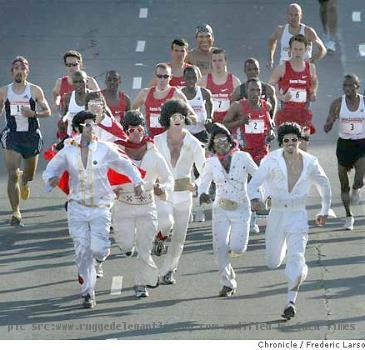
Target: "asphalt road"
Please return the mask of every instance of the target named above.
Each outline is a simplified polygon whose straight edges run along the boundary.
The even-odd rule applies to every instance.
[[[322,130],[330,102],[340,95],[343,75],[349,72],[357,73],[363,81],[364,58],[359,53],[365,18],[365,3],[360,0],[339,1],[338,51],[318,63],[320,86],[318,101],[313,104],[317,132],[310,146],[310,152],[318,156],[332,184],[334,209],[338,217],[321,228],[312,226],[306,256],[310,272],[297,301],[298,316],[290,322],[282,322],[279,317],[286,300],[286,282],[283,269],[269,271],[264,264],[264,233],[251,236],[247,253],[232,262],[237,272],[239,288],[236,295],[227,299],[218,298],[219,280],[212,252],[211,223],[191,224],[177,276],[176,286],[163,286],[151,291],[149,299],[137,300],[132,292],[134,259],[120,256],[118,248],[113,244],[112,255],[105,265],[105,277],[97,283],[97,307],[93,311],[81,309],[73,257],[73,247],[67,232],[66,217],[63,209],[64,197],[59,191],[44,193],[39,174],[32,185],[31,199],[21,204],[26,225],[22,230],[8,227],[9,207],[6,192],[6,171],[1,157],[0,167],[0,339],[364,339],[365,330],[364,275],[364,252],[365,214],[364,201],[354,209],[357,227],[351,232],[342,230],[344,211],[340,200],[335,157],[336,130],[327,135]],[[172,0],[128,1],[62,0],[20,0],[15,2],[1,1],[0,22],[2,26],[0,83],[4,85],[10,82],[10,63],[13,57],[20,54],[29,58],[31,69],[29,80],[42,86],[49,100],[54,82],[63,72],[62,55],[67,49],[74,48],[83,52],[87,74],[95,76],[102,87],[104,73],[111,68],[120,71],[123,79],[123,88],[133,99],[139,90],[134,88],[141,77],[142,87],[150,80],[155,63],[169,60],[169,44],[175,37],[184,37],[194,46],[194,27],[201,23],[210,23],[214,29],[216,46],[226,48],[229,58],[229,69],[243,80],[243,60],[253,55],[262,63],[262,78],[267,80],[269,73],[265,68],[267,38],[277,24],[285,23],[287,0],[222,0],[180,1]],[[317,1],[303,3],[305,24],[313,26],[321,33]],[[40,122],[47,147],[55,140],[55,117]],[[308,208],[312,219],[319,208],[318,195],[313,191]],[[123,286],[120,294],[111,294],[112,279],[123,275]],[[137,52],[137,41],[144,41],[144,51]],[[352,12],[360,12],[360,22],[354,20]],[[45,163],[41,161],[38,168],[39,173],[44,169]]]

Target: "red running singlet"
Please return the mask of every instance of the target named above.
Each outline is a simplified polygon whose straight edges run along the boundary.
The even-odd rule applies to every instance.
[[[104,93],[104,89],[102,92],[105,98],[107,104],[116,120],[120,123],[123,119],[125,114],[126,106],[127,104],[125,95],[123,92],[119,92],[119,103],[117,104],[112,104],[107,98]]]
[[[222,123],[224,118],[226,115],[230,106],[231,95],[232,95],[234,89],[233,82],[233,78],[232,73],[228,73],[227,79],[225,83],[221,85],[218,85],[213,82],[213,77],[211,73],[208,73],[207,78],[207,89],[211,90],[214,108],[213,122],[217,122]]]
[[[157,87],[151,87],[149,91],[144,105],[145,109],[146,122],[149,132],[150,130],[150,136],[153,137],[165,131],[165,128],[161,126],[159,122],[159,118],[161,110],[161,108],[164,103],[172,98],[177,88],[175,87],[171,87],[167,94],[164,98],[160,99],[154,99],[154,93]]]

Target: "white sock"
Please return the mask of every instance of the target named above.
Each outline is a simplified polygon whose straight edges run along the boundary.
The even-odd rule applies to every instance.
[[[252,228],[256,225],[257,221],[257,219],[256,212],[252,212],[251,217],[250,224],[250,228]]]
[[[289,304],[290,301],[291,302],[295,304],[298,294],[298,291],[288,291],[288,296],[287,294],[288,300],[287,298]]]

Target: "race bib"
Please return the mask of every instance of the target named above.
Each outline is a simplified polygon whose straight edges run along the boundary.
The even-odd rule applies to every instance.
[[[10,114],[11,116],[15,116],[17,117],[22,116],[24,117],[22,113],[21,114],[21,109],[22,107],[26,107],[30,109],[30,104],[26,102],[12,102],[10,105]]]
[[[213,98],[214,111],[217,112],[227,112],[230,106],[230,101],[225,99],[218,99],[220,98],[215,99]]]
[[[291,95],[291,97],[290,101],[292,102],[299,103],[303,103],[307,102],[307,92],[305,89],[289,88],[288,92],[289,91]]]
[[[364,120],[360,119],[354,120],[355,119],[351,119],[345,120],[347,119],[342,119],[341,122],[341,128],[343,133],[349,135],[356,135],[361,134],[363,130],[363,126]]]
[[[251,119],[250,121],[249,119],[249,124],[245,124],[245,133],[250,134],[261,134],[265,132],[265,125],[264,120],[256,119]]]
[[[150,128],[162,128],[161,124],[159,122],[159,114],[151,113],[150,116]]]

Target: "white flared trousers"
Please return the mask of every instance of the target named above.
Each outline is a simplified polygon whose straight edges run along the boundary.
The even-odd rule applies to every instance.
[[[229,253],[236,254],[241,254],[246,251],[249,237],[249,232],[251,213],[250,207],[247,204],[239,206],[236,210],[226,210],[216,205],[213,206],[212,228],[213,234],[213,246],[216,262],[219,270],[220,282],[223,285],[234,289],[237,288],[237,283],[235,277],[235,273],[229,259]]]
[[[173,206],[171,202],[169,201],[164,201],[160,199],[156,196],[156,204],[158,220],[158,227],[157,231],[161,231],[162,236],[169,236],[173,227],[174,222],[173,211]]]
[[[92,208],[83,206],[71,200],[68,205],[68,223],[70,235],[73,240],[75,252],[75,260],[79,274],[83,280],[81,287],[81,294],[84,295],[88,293],[94,295],[96,280],[95,259],[102,261],[109,253],[110,243],[109,236],[111,221],[111,213],[110,208]]]
[[[135,285],[148,285],[155,286],[158,281],[159,271],[151,255],[152,243],[157,230],[157,213],[155,204],[153,203],[142,205],[135,205],[127,204],[116,200],[113,210],[113,226],[115,235],[114,238],[122,250],[131,251],[135,246],[138,253],[135,266]]]
[[[170,271],[174,271],[176,270],[181,256],[183,251],[190,216],[192,208],[192,195],[190,198],[184,201],[172,204],[173,203],[169,202],[173,209],[173,215],[174,221],[173,228],[173,232],[170,244],[167,253],[160,269],[161,276],[163,276]]]
[[[271,269],[276,269],[281,265],[286,255],[287,257],[285,272],[288,282],[288,288],[289,290],[300,285],[306,278],[308,272],[308,268],[305,261],[305,251],[308,239],[308,217],[305,209],[298,210],[280,209],[271,208],[265,233],[266,255],[266,264]]]

